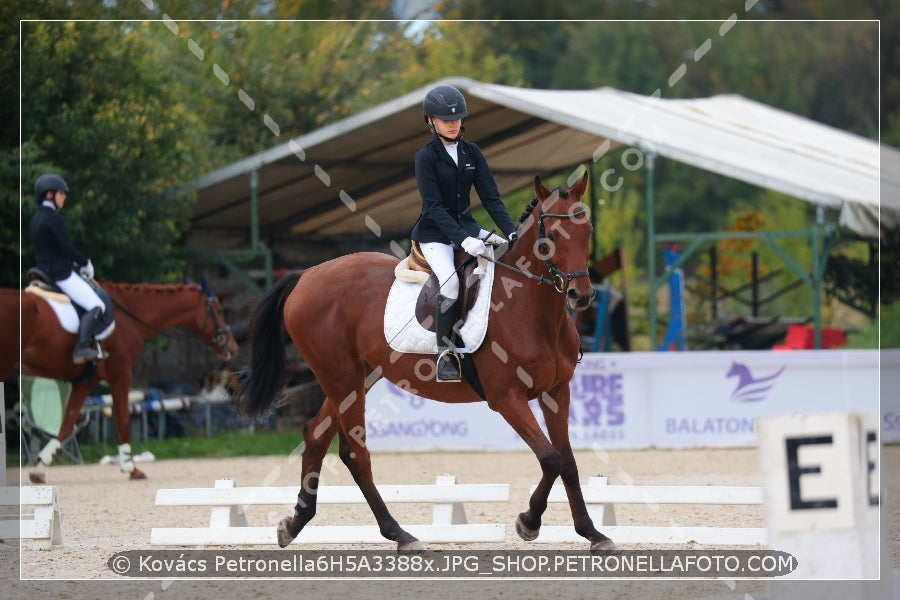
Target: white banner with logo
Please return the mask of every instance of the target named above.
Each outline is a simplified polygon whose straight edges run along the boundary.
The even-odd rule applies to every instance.
[[[880,377],[881,421],[881,434],[883,443],[900,443],[900,350],[885,350],[880,353]]]
[[[760,416],[841,411],[878,411],[879,366],[881,370],[883,435],[886,442],[900,441],[900,403],[891,391],[900,389],[900,351],[824,351],[755,352],[601,353],[585,354],[571,382],[570,437],[574,448],[721,447],[753,446],[756,442],[755,419]],[[372,451],[434,450],[519,450],[528,448],[504,420],[484,403],[450,404],[418,398],[381,379],[367,394],[367,444]],[[529,403],[539,423],[543,424],[543,416],[535,401]]]

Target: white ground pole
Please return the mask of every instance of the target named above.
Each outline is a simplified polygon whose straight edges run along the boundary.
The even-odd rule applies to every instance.
[[[854,597],[865,600],[893,600],[891,569],[885,538],[879,543],[879,513],[880,509],[878,415],[845,412],[766,417],[758,420],[759,449],[763,479],[765,513],[770,549],[791,553],[798,561],[796,570],[788,578],[771,583],[772,600],[812,598],[823,599]],[[789,581],[790,579],[827,580],[833,581]],[[881,582],[872,580],[878,577],[880,569],[884,576]]]

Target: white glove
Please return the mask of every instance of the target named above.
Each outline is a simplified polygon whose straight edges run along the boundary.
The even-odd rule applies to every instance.
[[[79,272],[82,277],[88,280],[93,279],[94,275],[94,268],[89,258],[86,264],[80,268]]]
[[[475,257],[483,255],[487,252],[484,242],[477,238],[473,237],[466,237],[462,243],[462,248],[469,254]]]
[[[494,245],[501,245],[507,242],[503,238],[496,234],[490,234],[484,241],[485,244]]]

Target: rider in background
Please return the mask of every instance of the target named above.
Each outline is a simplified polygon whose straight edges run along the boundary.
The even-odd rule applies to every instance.
[[[75,303],[86,311],[81,318],[73,353],[73,362],[78,364],[99,359],[100,355],[94,339],[100,316],[105,309],[104,303],[86,280],[92,279],[94,274],[92,263],[75,248],[68,235],[64,219],[59,213],[65,203],[69,189],[63,178],[55,174],[44,174],[35,181],[35,203],[39,206],[30,223],[30,234],[34,247],[37,266]],[[79,268],[80,276],[73,271],[73,264]]]
[[[417,244],[440,284],[435,322],[438,350],[436,380],[446,382],[461,381],[459,361],[452,343],[452,329],[458,314],[459,285],[454,266],[453,245],[460,247],[475,257],[488,253],[484,243],[499,244],[506,242],[503,238],[482,229],[471,215],[470,192],[473,185],[483,205],[499,229],[511,242],[515,237],[516,228],[502,201],[496,184],[484,156],[477,145],[462,140],[462,119],[468,115],[463,94],[453,86],[438,86],[428,92],[423,103],[425,123],[434,136],[415,156],[415,173],[423,205],[422,211],[410,235],[413,244]]]

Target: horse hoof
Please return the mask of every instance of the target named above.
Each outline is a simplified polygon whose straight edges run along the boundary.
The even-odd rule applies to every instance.
[[[590,551],[593,553],[605,552],[610,551],[614,551],[618,550],[616,544],[610,539],[606,539],[595,543],[591,545]]]
[[[46,478],[44,473],[34,472],[29,472],[29,482],[36,484],[46,484]]]
[[[517,517],[515,525],[516,531],[520,538],[526,541],[533,541],[538,537],[539,533],[539,528],[533,530],[525,526],[522,522],[521,515]]]
[[[404,543],[398,543],[397,549],[398,553],[409,553],[416,554],[424,552],[425,548],[419,540],[413,539],[412,541]]]
[[[147,475],[141,470],[136,468],[134,471],[130,472],[129,480],[143,480],[147,479]]]
[[[278,544],[280,548],[285,548],[294,540],[296,536],[290,534],[287,529],[288,519],[284,518],[279,524],[276,530]]]

